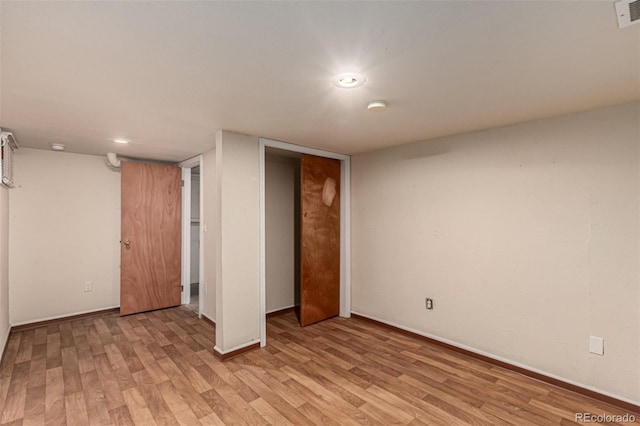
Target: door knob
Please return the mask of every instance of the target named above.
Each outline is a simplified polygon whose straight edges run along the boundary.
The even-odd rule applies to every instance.
[[[122,242],[125,246],[130,246],[131,243],[130,240],[126,239]]]

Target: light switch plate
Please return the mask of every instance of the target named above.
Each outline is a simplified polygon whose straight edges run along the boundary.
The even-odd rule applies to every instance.
[[[604,339],[600,337],[598,337],[590,336],[589,345],[589,349],[590,353],[593,353],[599,355],[604,355]]]

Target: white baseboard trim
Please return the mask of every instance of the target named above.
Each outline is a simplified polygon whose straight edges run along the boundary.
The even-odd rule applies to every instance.
[[[361,313],[356,311],[352,311],[353,314],[379,322],[402,330],[456,347],[465,351],[471,352],[504,363],[548,377],[575,386],[592,391],[636,406],[640,405],[640,401],[638,401],[625,397],[588,385],[539,369],[528,365],[465,345],[460,343],[443,338],[389,321],[383,320],[371,315]]]
[[[272,313],[281,311],[293,308],[295,308],[295,305],[290,305],[292,306],[287,306],[280,308],[274,309],[266,312],[267,315]],[[351,317],[351,313],[350,312],[344,315],[340,314],[339,316],[343,318],[349,318]]]
[[[120,305],[110,306],[94,309],[71,313],[67,313],[63,314],[24,321],[19,322],[15,323],[11,323],[11,327],[13,327],[31,324],[41,322],[59,319],[76,316],[76,315],[80,315],[112,309],[119,308]]]
[[[207,320],[214,324],[216,324],[215,320],[214,320],[207,315],[203,313],[202,314],[201,312],[200,317],[204,317]]]
[[[269,311],[266,312],[267,315],[272,313],[282,311],[288,309],[294,308],[296,306],[294,305],[289,305],[291,306],[280,307],[282,308],[273,309]]]
[[[220,350],[218,346],[216,345],[213,350],[222,355],[228,354],[245,348],[256,344],[256,343],[260,344],[260,339],[254,339],[248,342],[234,347],[225,351]]]

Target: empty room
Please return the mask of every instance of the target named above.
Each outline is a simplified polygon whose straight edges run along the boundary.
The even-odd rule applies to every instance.
[[[0,425],[449,425],[640,424],[640,1],[86,1],[26,2],[1,0],[0,11]]]

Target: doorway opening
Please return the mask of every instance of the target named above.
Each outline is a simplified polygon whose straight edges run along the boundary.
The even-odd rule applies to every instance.
[[[202,238],[203,232],[200,222],[202,212],[201,178],[202,172],[201,155],[180,163],[182,170],[182,251],[181,274],[182,292],[181,303],[200,316],[203,309],[203,289],[200,285],[202,274],[202,250],[200,242]]]
[[[260,176],[260,278],[259,286],[260,292],[260,339],[261,347],[266,346],[266,329],[267,297],[269,297],[270,311],[279,310],[274,302],[275,298],[267,295],[267,256],[277,256],[277,252],[268,251],[266,238],[267,230],[267,207],[266,184],[267,152],[278,154],[279,160],[286,162],[283,158],[311,156],[327,160],[337,160],[337,176],[333,179],[321,179],[319,186],[331,189],[331,185],[325,185],[332,180],[339,183],[341,190],[333,192],[338,203],[333,204],[340,212],[334,212],[338,220],[337,227],[340,231],[335,233],[335,251],[339,251],[339,260],[336,264],[338,270],[336,274],[339,278],[339,308],[338,314],[342,317],[350,317],[351,309],[350,290],[350,159],[348,155],[334,153],[272,140],[261,138],[259,154]],[[293,283],[283,287],[285,295],[291,295],[291,290],[285,290],[293,288],[293,298],[289,297],[289,304],[296,305],[298,296],[296,294],[296,277],[305,276],[303,272],[297,274],[295,269],[303,263],[296,258],[296,248],[294,244],[293,249],[293,261],[289,263],[286,283]],[[302,222],[302,215],[296,214],[294,198],[294,208],[292,213],[290,206],[287,215],[295,220],[296,215]],[[309,252],[300,247],[299,258]],[[304,288],[301,287],[299,299],[304,299]],[[327,207],[332,205],[332,200],[325,200],[323,188],[323,202],[328,201]],[[292,231],[295,235],[297,226],[288,231],[290,240]],[[293,179],[299,182],[304,181],[301,170],[300,179]],[[286,309],[286,303],[278,308]],[[269,273],[273,271],[273,266],[269,267]],[[300,241],[305,238],[301,237],[294,240]],[[301,197],[301,207],[304,202]],[[291,244],[288,251],[291,253]]]
[[[340,307],[340,161],[333,159],[270,148],[265,149],[265,216],[266,274],[265,293],[267,314],[286,311],[293,307],[300,325],[305,326],[339,315]]]
[[[191,169],[191,201],[190,228],[190,267],[189,274],[190,278],[189,283],[189,308],[199,314],[200,274],[200,258],[199,254],[200,250],[200,167],[198,166]]]

